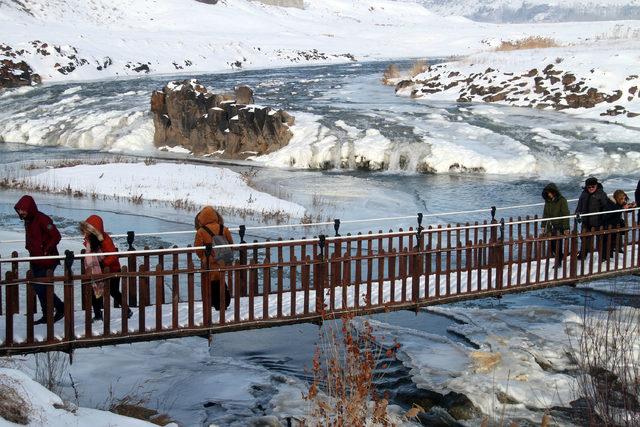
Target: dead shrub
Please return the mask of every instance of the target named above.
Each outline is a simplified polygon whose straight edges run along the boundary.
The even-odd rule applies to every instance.
[[[67,375],[69,364],[68,357],[63,352],[47,352],[40,354],[36,354],[35,359],[35,380],[53,393],[60,396],[63,388],[62,383],[62,379]]]
[[[423,60],[417,60],[411,67],[409,71],[409,74],[411,78],[415,77],[419,74],[429,71],[429,65]]]
[[[386,85],[391,85],[395,84],[394,79],[398,79],[400,76],[400,71],[397,65],[395,64],[389,64],[383,73],[382,82]]]
[[[354,426],[373,425],[388,426],[392,425],[388,413],[388,399],[377,394],[375,388],[376,377],[374,371],[384,352],[383,346],[377,344],[372,328],[368,321],[364,321],[361,328],[356,329],[351,323],[354,315],[342,317],[340,330],[325,324],[320,334],[320,341],[316,348],[312,366],[313,380],[304,399],[312,402],[311,414],[312,419],[310,425],[317,426]],[[386,350],[386,358],[394,357],[400,344],[396,344],[391,348]]]
[[[2,374],[0,377],[0,400],[0,418],[10,422],[22,425],[27,425],[29,422],[29,414],[31,406],[23,397],[19,395],[15,388],[19,386],[17,382]]]
[[[571,343],[571,354],[578,367],[578,384],[576,392],[585,402],[585,413],[580,414],[588,420],[588,425],[623,426],[640,426],[640,353],[637,346],[640,341],[640,311],[631,308],[611,305],[607,310],[601,311],[592,310],[586,307],[583,317],[583,330],[577,341]]]
[[[530,36],[525,38],[513,41],[502,41],[500,45],[494,51],[511,51],[515,50],[538,49],[555,47],[559,47],[559,44],[553,39],[548,37],[536,36]]]

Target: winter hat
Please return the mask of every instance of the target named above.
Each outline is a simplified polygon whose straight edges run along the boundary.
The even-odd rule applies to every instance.
[[[593,177],[588,177],[585,182],[585,186],[593,186],[598,184],[598,182],[597,178]]]

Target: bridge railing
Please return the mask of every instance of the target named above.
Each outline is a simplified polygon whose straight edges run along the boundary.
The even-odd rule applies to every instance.
[[[323,236],[305,239],[258,242],[233,246],[238,256],[232,265],[210,267],[196,256],[196,248],[162,248],[118,253],[123,271],[92,275],[83,270],[82,254],[66,254],[62,267],[42,278],[33,278],[30,269],[31,258],[0,259],[4,279],[0,283],[0,354],[43,351],[193,335],[319,320],[327,316],[339,316],[346,312],[370,313],[479,297],[585,280],[638,270],[640,263],[640,231],[633,211],[624,211],[626,227],[578,232],[578,227],[557,236],[541,233],[541,219],[536,217],[510,218],[506,221],[434,226],[423,228],[330,237]],[[103,320],[93,322],[92,303],[93,283],[105,282]],[[46,286],[47,311],[44,325],[33,324],[39,313],[33,284]],[[218,300],[225,302],[225,286],[231,294],[230,306],[220,311],[211,308],[213,297],[210,282],[214,276],[219,276]],[[119,280],[119,289],[122,293],[122,307],[111,307],[109,280]],[[66,305],[63,320],[54,323],[54,291]],[[131,307],[133,316],[126,315]]]

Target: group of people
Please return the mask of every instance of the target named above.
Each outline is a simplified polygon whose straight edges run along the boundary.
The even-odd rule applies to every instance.
[[[635,208],[640,201],[640,180],[635,191],[635,202],[630,202],[626,193],[619,189],[614,192],[610,199],[604,191],[602,184],[594,177],[588,177],[575,209],[574,215],[580,215],[582,232],[591,231],[592,229],[625,227],[626,223],[622,210]],[[563,235],[566,231],[570,230],[570,213],[567,201],[553,182],[543,188],[542,196],[545,201],[543,213],[543,219],[549,219],[542,222],[543,231],[548,235],[555,236]],[[616,251],[622,251],[621,236],[619,232],[613,238],[609,235],[602,239],[594,241],[593,236],[584,236],[578,256],[581,260],[593,250],[594,243],[601,248],[600,257],[612,257]],[[556,256],[558,260],[555,266],[560,266],[562,261],[562,248],[551,245],[552,254]],[[609,248],[609,254],[603,252]]]
[[[98,275],[115,273],[106,280],[93,280],[92,306],[94,313],[94,321],[101,321],[105,286],[109,286],[109,293],[113,298],[115,307],[121,307],[120,276],[121,266],[117,255],[102,255],[118,251],[106,230],[102,219],[99,215],[92,215],[78,225],[84,237],[84,245],[87,255],[84,259],[85,274]],[[635,193],[636,203],[631,203],[623,190],[615,190],[612,200],[608,198],[601,183],[593,176],[586,180],[574,214],[603,213],[599,215],[589,215],[582,217],[582,230],[586,231],[603,226],[624,227],[625,223],[621,210],[635,207],[640,200],[640,180]],[[25,226],[25,246],[32,258],[59,254],[57,246],[61,239],[60,233],[50,217],[39,211],[33,198],[25,194],[14,207]],[[542,226],[544,233],[554,236],[562,235],[570,229],[568,202],[553,182],[543,188],[542,196],[545,201]],[[195,217],[195,247],[233,243],[230,231],[224,224],[224,218],[212,206],[205,206]],[[219,295],[224,294],[224,307],[228,307],[230,300],[229,289],[220,290],[220,274],[215,267],[225,265],[225,258],[213,252],[208,253],[204,250],[197,250],[196,254],[210,271],[211,301],[214,308],[219,310],[223,304]],[[60,264],[59,259],[37,259],[31,261],[32,285],[39,301],[43,315],[34,324],[46,324],[47,302],[46,283],[38,282],[37,278],[44,278]],[[53,293],[54,322],[64,318],[64,303]],[[593,239],[588,236],[583,238],[580,254],[582,258],[592,250]],[[611,247],[610,257],[616,250],[622,250],[618,239],[602,242],[602,248]],[[560,266],[563,257],[561,245],[552,245],[552,253],[557,259],[556,266]],[[127,315],[131,318],[132,312],[129,308]]]
[[[113,298],[115,307],[122,307],[122,295],[120,291],[120,277],[121,267],[118,255],[108,254],[118,251],[105,229],[103,219],[97,215],[92,215],[79,223],[79,229],[84,237],[83,244],[87,255],[83,258],[85,273],[90,276],[109,277],[102,280],[91,280],[93,290],[92,295],[93,321],[103,320],[102,312],[103,306],[109,301],[104,301],[105,286],[109,286],[109,293]],[[57,246],[61,240],[61,236],[55,224],[49,216],[39,211],[35,201],[30,195],[24,195],[14,207],[25,226],[25,246],[31,257],[59,256]],[[203,246],[214,243],[215,236],[221,236],[228,244],[233,242],[229,229],[225,227],[223,218],[212,206],[205,206],[198,214],[195,221],[196,231],[194,246]],[[33,288],[40,303],[42,315],[34,324],[43,324],[47,322],[46,315],[48,309],[47,302],[47,283],[40,281],[54,271],[60,263],[59,259],[35,259],[30,262]],[[219,272],[214,269],[225,262],[211,253],[208,257],[203,249],[195,252],[203,263],[208,263],[208,268],[215,270],[210,272],[212,305],[218,310],[220,309],[220,283]],[[53,291],[53,321],[57,322],[64,317],[64,303]],[[225,289],[225,308],[229,306],[230,298],[229,291]],[[126,316],[131,317],[133,313],[129,308]]]

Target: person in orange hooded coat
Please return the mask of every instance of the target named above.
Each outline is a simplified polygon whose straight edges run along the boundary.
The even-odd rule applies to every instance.
[[[92,253],[107,253],[116,252],[117,250],[110,236],[105,232],[102,217],[95,215],[91,215],[84,221],[80,222],[80,231],[84,234],[85,238],[84,245],[89,248]],[[114,255],[108,255],[106,256],[99,256],[100,264],[103,273],[120,273],[121,267],[118,256]],[[116,307],[120,307],[122,303],[122,295],[120,291],[120,277],[116,276],[109,279],[109,285],[110,293],[114,300]],[[102,314],[100,304],[94,293],[92,295],[92,304],[94,311],[94,320],[102,320]],[[128,317],[132,316],[132,312],[129,308],[128,313]]]
[[[213,243],[213,235],[222,235],[226,239],[228,243],[233,243],[232,236],[228,228],[224,226],[224,218],[211,206],[206,206],[196,215],[195,222],[196,234],[193,246],[198,247]],[[220,289],[220,274],[217,270],[210,273],[211,287],[211,298],[212,304],[218,311],[220,308]],[[213,269],[225,263],[216,260],[213,251],[208,260],[208,268]],[[204,250],[197,250],[196,254],[206,267],[206,256]],[[230,302],[230,296],[227,289],[225,292],[226,297],[225,308],[227,308]]]

